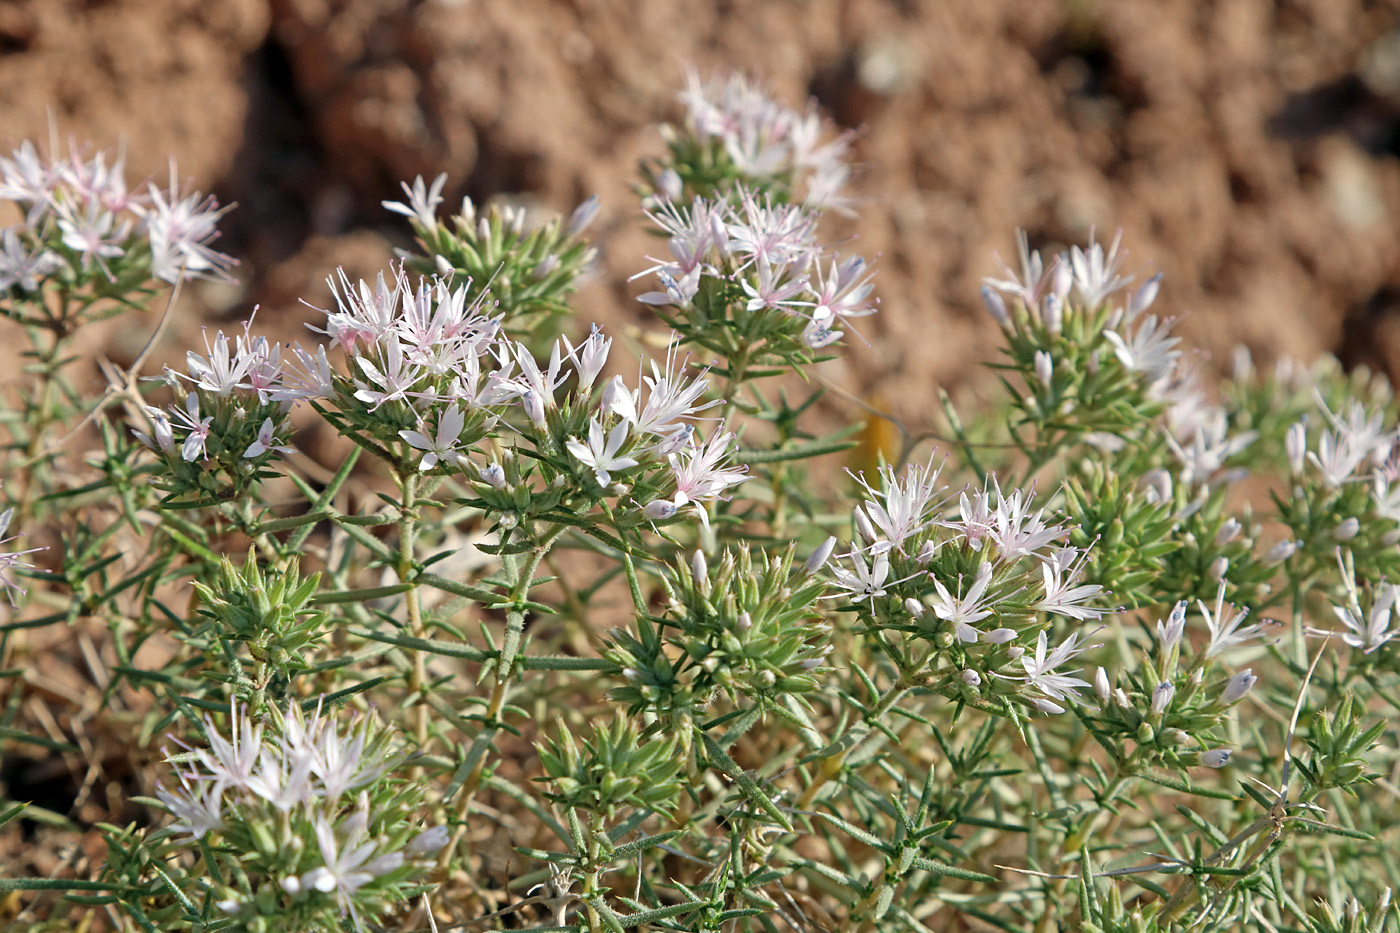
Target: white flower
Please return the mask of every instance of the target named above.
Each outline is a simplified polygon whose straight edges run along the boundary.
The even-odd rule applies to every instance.
[[[971,643],[977,641],[981,633],[973,624],[992,615],[993,611],[981,603],[992,577],[992,568],[990,562],[979,565],[975,579],[962,597],[954,598],[939,580],[933,579],[937,595],[932,608],[937,617],[952,624],[956,635],[961,641]]]
[[[1201,753],[1201,764],[1207,767],[1218,769],[1224,767],[1230,760],[1232,756],[1232,750],[1225,748],[1217,748]]]
[[[248,446],[243,455],[244,459],[253,459],[261,456],[269,451],[276,451],[285,455],[296,453],[293,448],[280,444],[274,434],[275,426],[270,416],[263,423],[254,442]]]
[[[611,482],[611,471],[625,470],[640,464],[635,458],[617,455],[628,438],[629,424],[622,420],[605,435],[603,426],[596,416],[590,422],[587,444],[573,437],[566,441],[566,448],[579,461],[593,470],[593,474],[600,487],[607,487]]]
[[[877,493],[865,479],[863,475],[855,477],[870,498],[865,503],[863,509],[871,522],[883,535],[883,540],[877,541],[872,550],[898,549],[902,552],[904,542],[927,526],[931,520],[929,512],[941,502],[941,495],[946,488],[937,483],[940,470],[931,459],[925,464],[911,464],[902,477],[897,475],[893,466],[887,465],[879,469],[882,491]]]
[[[1168,651],[1178,643],[1183,635],[1186,621],[1187,601],[1182,599],[1174,607],[1167,620],[1163,621],[1159,620],[1157,624],[1157,633],[1164,651]]]
[[[994,318],[1004,326],[1010,321],[1004,303],[997,292],[1005,293],[1019,300],[1028,308],[1039,306],[1040,298],[1048,281],[1039,251],[1030,250],[1027,234],[1019,228],[1016,232],[1020,271],[1012,271],[998,255],[993,255],[1003,275],[1000,279],[989,277],[983,279],[982,296]]]
[[[172,406],[171,410],[189,433],[181,447],[181,457],[188,462],[194,462],[205,457],[205,446],[210,432],[213,416],[208,416],[201,419],[198,396],[194,393],[187,395],[185,407]]]
[[[460,465],[465,457],[456,449],[465,423],[465,415],[458,404],[454,402],[439,414],[436,434],[430,438],[426,433],[427,426],[425,422],[420,422],[419,427],[424,430],[402,430],[398,433],[412,447],[425,452],[420,460],[419,469],[424,471],[434,469],[440,462]]]
[[[1021,662],[1025,671],[1024,678],[1028,684],[1037,688],[1057,700],[1072,697],[1079,690],[1090,686],[1089,682],[1069,675],[1074,673],[1059,674],[1053,673],[1058,666],[1088,649],[1089,645],[1077,645],[1079,634],[1074,633],[1053,651],[1049,653],[1046,631],[1041,631],[1038,637],[1035,657],[1022,657]]]
[[[222,809],[223,786],[213,782],[197,781],[192,785],[184,774],[176,772],[183,790],[173,792],[158,784],[156,795],[176,819],[174,827],[178,832],[187,834],[194,839],[199,839],[209,832],[223,828]]]
[[[39,243],[32,252],[28,251],[19,237],[20,226],[5,229],[0,247],[0,293],[16,285],[26,292],[38,292],[41,279],[63,267],[62,259]]]
[[[1169,335],[1173,320],[1160,321],[1153,315],[1147,315],[1138,325],[1135,331],[1127,338],[1112,330],[1105,330],[1104,335],[1114,346],[1116,355],[1125,368],[1130,371],[1144,373],[1149,382],[1155,382],[1171,375],[1177,358],[1182,354],[1173,347],[1181,342],[1181,338]]]
[[[578,379],[578,390],[582,393],[587,393],[593,385],[597,376],[606,362],[612,343],[612,339],[603,337],[600,329],[595,323],[588,337],[576,348],[564,337],[569,357],[573,363]]]
[[[889,575],[889,561],[888,554],[884,552],[874,555],[872,563],[868,564],[860,552],[854,550],[845,556],[852,562],[853,570],[847,570],[838,564],[832,566],[831,571],[839,588],[856,602],[863,600],[872,600],[886,595],[885,585]],[[839,593],[827,597],[832,598],[843,594]]]
[[[423,176],[417,176],[411,189],[407,182],[401,182],[401,186],[407,196],[408,203],[384,200],[381,205],[389,211],[409,217],[423,227],[431,230],[436,227],[436,209],[443,201],[441,194],[448,176],[444,171],[433,180],[430,190],[426,185]]]
[[[1203,657],[1208,658],[1262,635],[1266,629],[1259,623],[1241,627],[1249,612],[1248,607],[1242,610],[1223,602],[1226,583],[1223,579],[1219,584],[1213,612],[1199,599],[1197,604],[1211,635]]]
[[[1037,610],[1080,620],[1098,620],[1104,612],[1081,604],[1096,597],[1103,591],[1103,586],[1096,584],[1075,585],[1081,574],[1088,557],[1088,550],[1081,552],[1072,546],[1055,550],[1041,565],[1045,590],[1043,598],[1032,607]]]
[[[1348,606],[1332,606],[1335,615],[1348,630],[1341,635],[1345,643],[1369,655],[1400,634],[1400,630],[1391,630],[1390,623],[1400,589],[1396,584],[1383,584],[1378,588],[1369,612],[1364,612],[1360,607],[1353,583]]]
[[[1081,299],[1090,310],[1096,310],[1112,294],[1130,282],[1131,276],[1121,277],[1116,274],[1118,266],[1124,256],[1119,254],[1121,235],[1120,230],[1106,253],[1101,244],[1091,241],[1088,253],[1076,246],[1071,249],[1071,261],[1074,277],[1074,286],[1079,293]]]
[[[362,930],[363,926],[353,900],[358,889],[397,865],[380,864],[374,857],[378,846],[374,840],[365,841],[363,826],[367,821],[367,814],[357,813],[343,821],[344,838],[339,838],[329,819],[320,815],[315,818],[314,829],[323,865],[302,875],[300,881],[302,887],[326,893],[335,893],[343,913],[349,913],[356,930]],[[396,853],[400,865],[403,855]]]

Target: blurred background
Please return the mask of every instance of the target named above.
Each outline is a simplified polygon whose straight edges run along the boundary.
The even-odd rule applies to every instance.
[[[600,273],[578,298],[582,317],[617,326],[647,318],[634,296],[651,285],[627,282],[653,246],[630,189],[639,157],[663,151],[654,124],[675,117],[683,67],[743,70],[764,80],[790,105],[814,98],[837,124],[857,129],[859,216],[847,223],[848,249],[876,258],[881,310],[828,375],[915,423],[926,422],[934,383],[957,384],[992,353],[992,327],[977,299],[981,276],[997,271],[992,252],[1013,260],[1015,227],[1050,249],[1122,231],[1131,270],[1167,274],[1159,310],[1184,318],[1180,329],[1221,369],[1240,342],[1261,362],[1330,352],[1395,373],[1400,357],[1400,3],[1345,0],[713,0],[6,0],[0,10],[0,143],[70,138],[126,152],[129,180],[165,179],[172,154],[182,176],[240,206],[226,218],[221,248],[241,258],[240,286],[194,286],[168,346],[184,347],[201,321],[241,321],[260,303],[259,326],[290,338],[330,300],[323,278],[341,264],[354,276],[382,269],[408,237],[407,225],[378,206],[412,176],[449,172],[448,201],[502,197],[563,212],[596,192],[604,205],[593,235],[602,253]]]

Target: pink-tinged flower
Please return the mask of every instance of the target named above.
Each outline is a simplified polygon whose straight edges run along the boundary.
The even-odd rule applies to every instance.
[[[213,416],[208,416],[201,419],[198,395],[192,392],[187,396],[184,408],[172,405],[171,410],[183,428],[189,432],[181,447],[181,457],[188,462],[194,462],[204,458],[206,445],[210,432]]]
[[[417,176],[411,189],[407,182],[401,182],[401,186],[407,196],[408,203],[385,201],[381,202],[385,209],[408,217],[422,227],[430,230],[436,228],[436,209],[443,201],[441,194],[448,176],[445,172],[438,175],[432,183],[431,188],[426,187],[423,176]]]
[[[226,739],[210,719],[205,719],[205,734],[209,748],[195,750],[195,756],[208,773],[208,777],[220,793],[230,788],[241,790],[247,789],[254,775],[262,749],[263,727],[250,721],[244,709],[233,703],[231,710],[230,738]]]
[[[32,252],[27,249],[19,235],[20,226],[6,228],[0,243],[0,293],[16,285],[26,292],[37,292],[40,287],[40,280],[63,267],[63,260],[41,244],[36,244]]]
[[[1033,553],[1043,547],[1064,538],[1068,533],[1063,527],[1050,525],[1042,520],[1043,510],[1031,513],[1031,505],[1035,493],[1013,490],[1010,496],[1004,496],[998,485],[994,483],[996,506],[991,515],[991,536],[1008,560]]]
[[[271,451],[275,451],[287,455],[295,453],[294,449],[280,443],[274,434],[275,428],[273,421],[269,416],[263,423],[254,442],[248,446],[243,455],[244,459],[255,459]]]
[[[64,245],[78,254],[84,271],[94,264],[109,278],[113,277],[106,260],[122,256],[126,250],[125,241],[130,230],[130,222],[125,220],[118,223],[116,215],[104,209],[96,202],[92,202],[80,211],[73,205],[64,205],[58,219],[58,226]]]
[[[425,452],[419,463],[419,470],[430,470],[441,463],[461,465],[466,459],[457,448],[465,422],[465,415],[459,405],[454,402],[439,414],[436,434],[428,437],[426,422],[420,422],[419,426],[422,430],[400,430],[399,435],[412,447]]]
[[[1179,337],[1171,336],[1172,318],[1160,322],[1155,315],[1148,315],[1139,322],[1135,330],[1126,338],[1113,330],[1104,331],[1104,335],[1114,346],[1116,356],[1128,371],[1143,373],[1150,383],[1165,379],[1172,374],[1176,360],[1182,352],[1173,348],[1182,341]]]
[[[617,393],[610,399],[614,407],[610,409],[631,421],[639,432],[662,436],[671,435],[679,426],[678,421],[720,404],[719,400],[699,401],[709,383],[703,372],[689,383],[683,378],[684,361],[677,367],[676,358],[678,340],[669,346],[663,371],[653,359],[650,364],[652,376],[642,377],[649,391],[646,405],[637,406],[639,392]],[[628,411],[627,400],[631,400],[631,412]]]
[[[1333,606],[1333,612],[1347,629],[1340,635],[1346,644],[1369,655],[1400,634],[1400,630],[1392,630],[1390,626],[1400,590],[1395,584],[1382,584],[1374,594],[1374,600],[1369,611],[1362,610],[1354,584],[1349,581],[1349,604],[1342,606]],[[1324,630],[1309,629],[1312,634],[1332,634]]]
[[[23,556],[47,549],[42,547],[16,551],[0,552],[0,581],[12,606],[16,605],[16,595],[22,595],[25,591],[14,579],[13,572],[14,568],[31,566],[30,562],[23,560]],[[13,514],[13,507],[0,514],[0,546],[18,539],[18,535],[5,537]]]
[[[827,596],[832,599],[842,595],[849,596],[853,602],[868,600],[873,604],[873,600],[887,595],[886,587],[890,569],[888,551],[873,555],[872,561],[868,564],[859,550],[854,550],[843,556],[851,561],[852,569],[848,570],[838,564],[832,565],[831,571],[841,592]]]
[[[311,328],[330,337],[333,345],[350,352],[360,343],[374,344],[390,333],[399,305],[401,293],[406,281],[400,272],[395,272],[393,289],[389,287],[382,272],[378,276],[373,290],[365,280],[359,280],[358,286],[352,285],[342,267],[336,275],[326,278],[338,310],[324,312],[327,316],[326,327],[322,329]]]
[[[577,386],[580,393],[589,392],[607,360],[612,343],[612,338],[604,338],[600,328],[595,324],[592,328],[589,336],[576,347],[565,338],[564,340],[569,358],[574,366],[578,382]]]
[[[731,454],[735,434],[716,430],[697,447],[686,447],[668,457],[677,488],[673,503],[679,508],[694,503],[702,521],[708,526],[708,515],[698,503],[725,498],[724,493],[729,487],[748,480],[746,465],[725,465],[724,461]]]
[[[853,256],[839,263],[833,258],[827,270],[823,275],[821,265],[817,264],[817,285],[810,288],[815,300],[812,314],[813,318],[826,317],[837,319],[870,315],[875,312],[871,298],[873,272],[867,272],[867,263],[862,257]]]
[[[147,406],[145,410],[152,426],[152,433],[149,435],[133,428],[133,435],[142,443],[153,450],[158,450],[168,455],[174,455],[175,447],[172,425],[162,410]]]
[[[328,398],[334,392],[334,374],[327,357],[324,345],[318,345],[314,355],[298,344],[293,344],[292,349],[293,358],[284,372],[279,386],[269,394],[273,401],[283,402],[307,399]]]
[[[816,248],[816,215],[799,205],[774,203],[766,196],[761,201],[751,190],[739,188],[740,208],[725,225],[728,238],[728,253],[745,261],[744,266],[763,257],[775,265],[797,262],[811,258]]]
[[[796,299],[808,290],[808,281],[805,274],[809,257],[803,257],[796,262],[775,264],[769,261],[766,256],[759,255],[756,264],[756,281],[752,282],[746,277],[740,279],[741,288],[749,297],[745,309],[751,312],[767,309],[782,308],[791,312],[802,303]]]
[[[595,416],[590,423],[587,443],[571,438],[566,441],[566,448],[578,460],[591,469],[600,487],[606,488],[611,482],[611,472],[633,468],[640,462],[629,456],[619,456],[618,453],[627,440],[629,427],[627,421],[621,421],[606,434],[600,421]]]
[[[363,924],[355,905],[354,898],[359,888],[402,863],[402,854],[398,853],[397,863],[380,862],[376,857],[377,843],[374,839],[366,840],[363,826],[368,822],[368,814],[357,813],[342,821],[343,838],[339,838],[330,820],[318,814],[313,825],[323,865],[304,874],[300,879],[301,887],[335,895],[343,913],[348,914],[357,930],[364,930]]]
[[[176,772],[182,788],[178,791],[171,791],[159,784],[156,789],[156,796],[177,820],[172,826],[178,834],[184,834],[198,840],[208,833],[223,829],[222,808],[223,787],[217,783],[197,781],[191,785],[185,774]]]
[[[906,468],[902,477],[897,475],[893,466],[885,465],[879,469],[882,491],[876,492],[863,476],[855,477],[869,497],[863,507],[866,516],[884,538],[873,543],[872,552],[895,548],[902,552],[904,542],[924,529],[931,521],[930,511],[941,502],[946,487],[937,483],[941,467],[935,467],[931,458],[926,464],[912,464]]]
[[[237,264],[237,260],[212,248],[210,244],[220,236],[216,223],[230,208],[219,208],[217,199],[196,191],[181,195],[172,161],[170,190],[167,195],[153,184],[149,186],[151,205],[146,212],[145,223],[151,247],[153,275],[173,284],[183,277],[202,278],[219,281],[231,281],[228,269]]]
[[[22,204],[30,204],[30,209],[26,218],[26,226],[34,231],[40,218],[50,206],[50,193],[59,176],[59,171],[39,156],[32,142],[27,140],[11,153],[11,158],[0,158],[0,198]]]

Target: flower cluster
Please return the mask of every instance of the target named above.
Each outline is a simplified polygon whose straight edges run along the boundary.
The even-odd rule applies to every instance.
[[[100,278],[114,286],[124,282],[126,291],[150,277],[172,283],[190,277],[225,279],[234,261],[211,246],[218,236],[216,222],[224,212],[215,199],[181,187],[172,164],[170,188],[163,190],[151,182],[133,191],[127,185],[123,155],[111,161],[104,152],[87,159],[74,150],[67,158],[41,156],[32,143],[26,141],[7,158],[0,158],[0,201],[12,202],[24,216],[23,222],[0,232],[0,293],[16,288],[25,293],[37,293],[44,279],[60,278],[71,286],[95,283]]]
[[[422,831],[413,826],[423,795],[421,786],[393,776],[402,758],[394,749],[391,734],[367,717],[343,727],[321,707],[308,719],[294,700],[284,715],[274,715],[271,724],[254,723],[235,706],[227,738],[210,720],[204,728],[209,747],[170,757],[180,784],[177,789],[157,788],[157,796],[175,818],[168,832],[195,841],[214,839],[222,844],[204,851],[221,853],[224,881],[217,887],[218,906],[240,930],[270,929],[269,922],[307,930],[338,931],[345,916],[360,932],[389,905],[410,896],[429,859],[448,841],[443,826]]]
[[[641,302],[670,310],[667,322],[699,344],[716,348],[732,357],[746,354],[750,346],[762,347],[763,358],[804,362],[811,352],[838,342],[849,320],[874,313],[870,271],[859,256],[840,258],[817,240],[818,215],[804,207],[774,200],[771,195],[741,186],[735,189],[734,200],[695,198],[689,205],[671,200],[655,200],[647,212],[667,238],[670,258],[651,258],[653,265],[640,275],[654,273],[664,288],[640,295]]]
[[[315,356],[299,346],[292,347],[284,358],[283,347],[251,332],[248,322],[232,341],[220,330],[211,341],[206,332],[204,355],[188,350],[184,373],[167,368],[166,377],[177,399],[166,409],[147,406],[150,432],[135,431],[137,438],[161,456],[168,469],[166,485],[173,495],[192,494],[202,498],[223,499],[257,477],[273,457],[295,452],[286,444],[287,414],[294,401],[315,396],[319,374],[328,369],[324,351]]]
[[[569,310],[566,299],[593,267],[597,251],[582,237],[597,215],[600,206],[596,195],[577,207],[566,223],[558,216],[541,225],[532,225],[524,207],[492,204],[480,211],[469,197],[462,200],[459,212],[446,223],[436,218],[447,176],[444,172],[428,185],[420,175],[411,186],[403,184],[407,202],[382,202],[387,210],[408,217],[421,253],[400,252],[411,268],[423,275],[433,274],[465,281],[469,301],[477,301],[488,289],[506,327],[517,336],[535,335],[554,326]]]
[[[853,134],[845,133],[832,136],[828,124],[811,104],[801,112],[783,105],[750,78],[738,73],[704,80],[695,69],[688,69],[680,100],[686,111],[682,127],[666,127],[663,131],[671,151],[669,164],[653,167],[651,174],[655,189],[675,201],[690,195],[710,195],[735,179],[756,190],[775,193],[786,201],[799,201],[817,209],[847,209],[847,198],[842,195],[851,173],[847,157]]]
[[[994,480],[984,490],[963,490],[955,506],[932,461],[910,466],[902,476],[889,466],[881,468],[879,489],[860,479],[867,499],[854,512],[856,544],[831,570],[838,589],[832,596],[849,598],[868,626],[907,637],[903,646],[890,646],[909,676],[930,677],[950,696],[1003,709],[1013,700],[1048,713],[1064,713],[1064,703],[1090,684],[1062,667],[1090,647],[1081,631],[1074,631],[1050,648],[1054,617],[1079,623],[1096,621],[1106,612],[1095,603],[1104,594],[1101,585],[1080,582],[1088,552],[1064,543],[1070,529],[1047,518],[1044,509],[1035,509],[1033,492],[1015,489],[1006,494]]]

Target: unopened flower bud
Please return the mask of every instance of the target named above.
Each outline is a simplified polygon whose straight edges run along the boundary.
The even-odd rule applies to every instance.
[[[1134,292],[1129,302],[1129,317],[1136,317],[1151,307],[1157,297],[1162,278],[1162,273],[1156,273]]]
[[[589,227],[597,215],[599,208],[599,197],[595,194],[576,207],[570,219],[567,229],[568,236],[577,236]]]
[[[1056,334],[1060,333],[1062,322],[1062,300],[1051,293],[1045,297],[1042,316],[1047,329],[1052,333]]]
[[[1187,607],[1187,602],[1183,599],[1175,605],[1167,620],[1159,622],[1157,626],[1158,635],[1164,651],[1168,651],[1180,641],[1185,627]]]
[[[1163,742],[1180,747],[1190,744],[1191,740],[1190,735],[1182,729],[1176,728],[1167,728],[1161,734],[1161,738]]]
[[[1285,439],[1285,449],[1291,470],[1294,475],[1301,474],[1304,470],[1307,445],[1305,422],[1300,421],[1294,424],[1288,429]]]
[[[925,607],[921,602],[914,598],[905,598],[904,605],[906,609],[911,615],[915,619],[921,618],[925,612]]]
[[[445,279],[452,277],[455,273],[455,269],[449,261],[444,256],[437,254],[434,258],[437,271],[439,275]]]
[[[1153,726],[1145,721],[1140,723],[1135,735],[1136,740],[1141,744],[1147,744],[1153,742],[1156,736]]]
[[[1071,265],[1063,253],[1055,259],[1052,274],[1052,294],[1061,304],[1066,300],[1073,285],[1073,273]]]
[[[1235,518],[1230,518],[1223,524],[1217,532],[1215,538],[1215,542],[1217,546],[1222,546],[1231,542],[1238,538],[1242,530],[1242,526]]]
[[[832,554],[837,543],[837,538],[831,535],[810,555],[804,564],[802,570],[803,574],[810,577],[819,571],[825,564]]]
[[[708,573],[707,562],[704,553],[697,549],[693,554],[691,563],[692,575],[697,584],[702,584],[708,590]]]
[[[1132,704],[1128,694],[1120,687],[1114,689],[1112,696],[1115,704],[1124,709],[1131,708]]]
[[[1040,710],[1053,715],[1063,714],[1066,711],[1064,707],[1048,699],[1042,698],[1035,698],[1032,703]]]
[[[678,173],[672,168],[668,167],[654,176],[654,184],[659,193],[668,200],[675,201],[683,195],[684,188],[683,181]]]
[[[622,380],[620,376],[614,376],[606,385],[600,397],[599,405],[602,410],[629,419],[635,411],[631,394]]]
[[[1007,656],[1010,661],[1015,661],[1020,659],[1025,653],[1025,649],[1020,646],[1013,646],[1007,650]]]
[[[1164,468],[1154,468],[1143,475],[1139,483],[1144,492],[1144,496],[1147,502],[1154,504],[1170,502],[1172,498],[1172,481],[1170,475]]]
[[[867,544],[874,543],[877,539],[877,535],[873,526],[868,517],[865,513],[864,509],[857,507],[854,511],[853,515],[856,531]]]
[[[1360,527],[1359,519],[1355,517],[1349,517],[1337,526],[1333,533],[1333,537],[1337,540],[1341,541],[1345,541],[1355,537],[1359,533]]]
[[[1217,748],[1204,752],[1201,756],[1201,764],[1207,767],[1214,768],[1222,768],[1228,763],[1232,755],[1232,750],[1227,748]]]
[[[1265,564],[1274,565],[1287,561],[1298,549],[1299,545],[1295,540],[1286,540],[1274,544],[1264,556]]]
[[[478,471],[481,480],[487,483],[497,489],[502,489],[506,484],[506,479],[504,471],[500,463],[492,462],[491,463],[481,466]]]
[[[1212,562],[1208,571],[1208,578],[1213,582],[1219,583],[1225,576],[1229,568],[1229,560],[1222,555]]]
[[[971,669],[967,669],[962,672],[961,677],[964,683],[972,688],[980,685],[982,681],[980,674],[976,671]]]
[[[413,837],[409,842],[409,852],[413,855],[432,855],[446,845],[448,840],[447,827],[434,827]]]
[[[1230,678],[1225,688],[1222,698],[1224,703],[1231,704],[1237,702],[1247,694],[1257,681],[1257,677],[1253,675],[1251,667],[1240,671]]]
[[[1096,672],[1094,683],[1094,688],[1097,695],[1101,701],[1107,702],[1111,693],[1110,683],[1105,669],[1101,667]]]
[[[1174,697],[1175,691],[1174,685],[1169,682],[1163,681],[1157,685],[1152,694],[1151,701],[1151,709],[1154,714],[1160,715],[1164,713]]]
[[[288,894],[294,896],[300,893],[301,889],[301,884],[298,876],[293,875],[283,878],[279,883],[281,888]]]
[[[527,416],[536,427],[545,427],[545,407],[544,402],[540,394],[532,390],[526,390],[521,397],[521,404]]]
[[[647,518],[653,521],[669,519],[675,516],[678,510],[676,505],[671,501],[663,499],[655,499],[645,505],[644,512]]]
[[[1004,328],[1010,326],[1011,321],[1003,299],[994,289],[987,285],[983,285],[981,289],[981,297],[987,309],[996,322]]]
[[[1015,638],[1017,633],[1013,629],[1002,627],[990,631],[983,634],[982,639],[985,642],[991,644],[1003,644],[1010,641]]]
[[[622,497],[632,490],[628,484],[621,482],[615,482],[608,487],[609,491],[615,496]]]
[[[936,554],[937,550],[937,546],[934,541],[930,540],[924,543],[916,557],[916,562],[922,565],[926,565],[930,563]]]
[[[1042,385],[1049,387],[1052,383],[1053,373],[1053,361],[1049,354],[1044,351],[1037,351],[1034,355],[1034,367],[1037,378]]]

